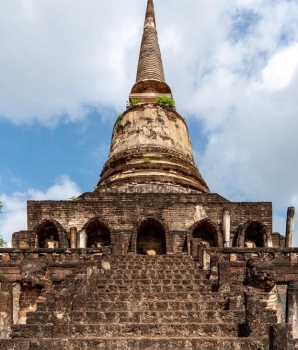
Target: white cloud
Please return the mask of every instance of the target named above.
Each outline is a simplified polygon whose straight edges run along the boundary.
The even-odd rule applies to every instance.
[[[0,200],[3,204],[3,209],[0,218],[0,234],[7,242],[11,242],[11,237],[14,232],[27,229],[27,206],[26,204],[27,200],[67,200],[73,196],[77,196],[82,193],[77,184],[72,181],[68,176],[64,175],[57,178],[56,183],[44,192],[36,189],[30,189],[25,192],[16,192],[11,195],[0,194]]]
[[[126,63],[132,59],[126,53],[134,42],[138,28],[132,21],[136,16],[136,12],[141,6],[127,6],[126,2],[113,0],[108,2],[90,0],[83,3],[77,0],[46,0],[42,1],[30,0],[17,0],[10,2],[0,0],[1,11],[0,16],[0,48],[1,52],[0,63],[0,115],[7,118],[15,123],[20,123],[38,120],[45,124],[52,124],[57,122],[61,116],[71,120],[83,117],[86,111],[86,106],[103,102],[108,105],[113,104],[124,106],[128,92],[127,79],[132,77],[134,73],[126,74],[130,69]],[[137,51],[132,56],[137,58]],[[122,17],[126,13],[131,15]],[[136,4],[136,0],[130,5]]]
[[[289,47],[274,55],[270,60],[267,66],[263,69],[262,74],[263,82],[261,85],[270,90],[276,91],[287,87],[290,83],[293,77],[298,65],[298,44]]]

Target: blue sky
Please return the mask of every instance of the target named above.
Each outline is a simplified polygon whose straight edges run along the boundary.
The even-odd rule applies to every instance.
[[[146,0],[112,0],[108,2],[69,0],[0,0],[0,199],[4,203],[3,213],[0,217],[0,233],[9,241],[12,232],[26,228],[26,199],[66,199],[92,189],[97,182],[103,165],[108,155],[112,129],[117,115],[124,110],[130,89],[134,83],[146,4]],[[186,118],[189,127],[195,158],[202,174],[211,189],[233,201],[272,201],[274,206],[274,229],[284,234],[286,207],[298,204],[298,189],[297,184],[298,162],[295,158],[298,148],[298,97],[298,2],[293,0],[233,0],[227,3],[220,0],[203,1],[155,0],[157,26],[167,82],[171,87],[176,101],[178,112]]]

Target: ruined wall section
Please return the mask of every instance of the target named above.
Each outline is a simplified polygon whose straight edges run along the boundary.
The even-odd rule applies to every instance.
[[[13,347],[22,338],[37,343],[47,338],[50,344],[50,338],[69,339],[78,342],[83,339],[98,337],[111,338],[111,332],[123,340],[135,335],[148,337],[152,336],[152,329],[150,325],[153,321],[161,327],[157,331],[168,329],[167,339],[173,335],[173,321],[166,321],[170,313],[177,312],[176,319],[178,336],[186,329],[188,338],[197,334],[188,331],[206,332],[212,338],[226,337],[229,343],[221,348],[230,349],[230,342],[253,339],[257,338],[267,343],[276,339],[269,330],[273,326],[278,327],[287,321],[289,328],[293,324],[294,336],[297,326],[290,317],[296,317],[297,289],[298,284],[297,249],[269,249],[265,248],[249,249],[232,248],[226,249],[206,249],[206,253],[211,256],[211,265],[207,267],[188,256],[136,257],[132,256],[112,257],[109,251],[76,249],[7,249],[0,249],[0,349],[34,349],[29,343],[24,347]],[[285,296],[284,319],[280,325],[271,296]],[[264,283],[263,273],[277,286],[267,292],[257,290],[256,285]],[[136,283],[140,279],[147,281],[138,293]],[[124,344],[119,341],[113,348],[122,349]],[[140,295],[150,295],[149,300],[138,299]],[[257,349],[256,345],[248,348],[244,345],[238,349]],[[168,292],[172,297],[167,301],[163,301]],[[110,332],[106,337],[102,335],[107,328]],[[282,345],[289,349],[294,348],[284,342]],[[36,346],[41,349],[51,349],[49,347]],[[273,349],[283,350],[285,347],[280,346]],[[218,349],[219,345],[214,344],[211,348]],[[77,346],[68,349],[86,348]],[[120,316],[123,324],[119,327]],[[182,310],[184,316],[182,320],[180,314]],[[173,299],[173,290],[177,291]],[[293,339],[289,331],[288,337]],[[295,255],[295,261],[290,260]]]
[[[48,220],[59,226],[61,231],[68,235],[71,227],[76,227],[79,233],[93,219],[99,219],[110,231],[112,244],[116,243],[123,236],[127,242],[136,236],[138,229],[144,220],[151,218],[161,223],[166,232],[167,238],[168,252],[180,252],[187,235],[191,234],[197,223],[207,219],[222,236],[223,210],[228,208],[231,218],[231,241],[249,222],[259,222],[266,227],[270,235],[272,231],[272,203],[232,203],[216,194],[158,194],[154,193],[140,194],[111,193],[99,195],[95,193],[86,195],[81,201],[28,201],[28,229],[31,233],[37,230],[41,223]],[[25,239],[20,240],[14,239],[14,243]]]

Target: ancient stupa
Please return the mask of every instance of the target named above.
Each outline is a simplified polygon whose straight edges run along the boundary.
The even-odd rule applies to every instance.
[[[186,123],[176,110],[171,89],[166,83],[158,40],[153,0],[148,0],[136,79],[129,96],[129,104],[124,112],[115,120],[109,156],[94,192],[83,194],[74,200],[64,201],[28,201],[28,230],[14,233],[12,240],[13,248],[0,249],[0,350],[80,350],[84,349],[143,350],[182,350],[232,349],[245,350],[290,350],[298,348],[298,274],[297,249],[293,248],[294,208],[289,208],[285,236],[272,232],[272,202],[237,203],[211,192],[194,162],[191,144]]]

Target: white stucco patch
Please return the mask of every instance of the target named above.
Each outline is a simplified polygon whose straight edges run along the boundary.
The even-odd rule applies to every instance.
[[[199,206],[199,205],[195,207],[194,220],[194,222],[200,221],[208,217],[205,210],[203,206]]]

